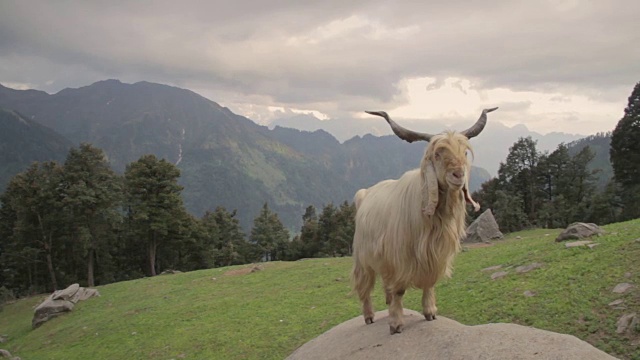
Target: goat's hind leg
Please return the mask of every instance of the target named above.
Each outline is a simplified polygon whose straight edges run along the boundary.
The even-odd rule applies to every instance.
[[[353,286],[362,304],[362,312],[366,324],[370,324],[374,322],[374,312],[371,297],[371,293],[375,284],[375,272],[371,269],[365,269],[356,264],[353,269],[352,276]]]

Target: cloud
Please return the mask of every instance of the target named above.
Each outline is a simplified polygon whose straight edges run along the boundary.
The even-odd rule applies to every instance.
[[[316,110],[332,117],[343,117],[363,109],[378,108],[392,109],[410,105],[412,96],[406,85],[410,79],[429,78],[432,82],[424,83],[420,91],[440,91],[447,79],[461,79],[453,86],[460,92],[508,89],[512,92],[550,94],[560,97],[582,96],[595,101],[619,101],[621,94],[626,98],[640,75],[640,53],[636,14],[640,12],[640,3],[628,1],[622,6],[606,1],[549,1],[529,2],[489,1],[470,3],[462,0],[421,2],[363,1],[239,1],[229,2],[186,1],[88,2],[21,1],[3,4],[0,23],[0,82],[30,84],[51,93],[67,87],[83,86],[97,80],[115,78],[131,82],[144,80],[203,90],[216,101],[241,108],[278,106],[287,108]]]

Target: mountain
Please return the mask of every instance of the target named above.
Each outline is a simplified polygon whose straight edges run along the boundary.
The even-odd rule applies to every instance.
[[[611,133],[599,133],[567,144],[569,155],[574,156],[584,149],[587,145],[594,153],[594,159],[589,164],[589,170],[597,171],[598,179],[598,187],[602,189],[606,186],[609,181],[613,176],[613,171],[609,156],[610,145],[611,141]]]
[[[506,159],[510,147],[521,137],[531,136],[533,140],[537,140],[537,148],[541,151],[553,151],[561,142],[568,143],[584,137],[580,135],[553,132],[545,135],[531,131],[524,125],[520,124],[513,127],[509,127],[490,119],[481,135],[472,140],[475,156],[474,165],[485,169],[493,176],[497,175],[500,162]],[[369,134],[380,136],[393,134],[385,122],[376,117],[360,119],[338,119],[320,120],[312,115],[302,114],[293,116],[277,119],[272,122],[271,127],[279,126],[311,131],[322,129],[336,137],[339,141],[343,142],[355,136],[362,136]],[[463,129],[469,127],[475,119],[471,119],[466,123],[455,124],[450,127],[441,122],[432,122],[426,123],[408,119],[399,121],[404,126],[413,130],[432,133],[437,133],[450,128],[456,129]]]
[[[14,111],[0,108],[0,189],[3,189],[14,175],[27,169],[32,162],[53,160],[63,162],[68,151],[73,146],[71,142],[58,133],[27,118]]]
[[[106,80],[76,89],[66,89],[51,95],[33,90],[21,91],[0,87],[0,105],[24,114],[26,118],[53,129],[76,144],[88,142],[104,150],[116,172],[123,172],[127,164],[145,154],[152,153],[177,165],[181,171],[180,183],[184,186],[183,197],[188,210],[198,216],[219,206],[238,210],[238,216],[244,228],[248,230],[266,201],[289,228],[298,229],[306,206],[311,204],[319,207],[330,202],[338,203],[352,198],[355,191],[387,178],[397,178],[405,171],[418,166],[426,144],[408,144],[393,136],[354,138],[342,144],[326,131],[309,132],[277,127],[271,130],[231,111],[191,91],[169,86],[144,82],[125,84],[115,80]],[[473,189],[489,177],[480,170],[473,169]]]

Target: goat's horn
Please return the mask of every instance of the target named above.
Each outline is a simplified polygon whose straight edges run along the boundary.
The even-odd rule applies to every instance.
[[[389,117],[387,113],[383,111],[365,111],[366,113],[383,117],[389,124],[394,133],[400,138],[410,143],[420,140],[425,141],[430,141],[433,135],[426,133],[416,132],[405,128],[399,125]]]
[[[463,135],[470,139],[478,135],[484,128],[486,124],[487,120],[487,113],[491,112],[499,108],[497,107],[488,109],[484,109],[481,114],[481,115],[475,124],[466,130],[459,132]]]

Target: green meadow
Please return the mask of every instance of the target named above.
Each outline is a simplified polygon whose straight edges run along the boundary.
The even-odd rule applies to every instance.
[[[250,265],[211,269],[116,283],[98,287],[102,296],[78,303],[73,311],[50,321],[35,330],[31,329],[32,310],[46,295],[23,299],[4,305],[0,315],[0,333],[9,339],[0,346],[25,360],[38,359],[282,359],[301,345],[341,322],[360,315],[359,302],[350,293],[349,275],[351,258],[324,258],[289,262],[262,263],[262,270],[249,273]],[[619,358],[640,360],[640,327],[621,334],[616,334],[616,322],[621,315],[635,312],[640,315],[640,220],[604,226],[606,234],[592,239],[598,246],[567,249],[564,244],[553,242],[560,230],[533,230],[513,233],[489,246],[468,246],[456,259],[453,277],[438,284],[437,291],[439,314],[469,325],[497,322],[510,322],[573,335]],[[407,291],[404,307],[420,311],[420,291]],[[379,284],[374,291],[375,310],[385,309],[384,297]],[[615,284],[625,282],[636,285],[624,294],[612,293]],[[516,267],[540,262],[541,267],[525,273],[516,273]],[[492,281],[491,274],[497,271],[506,271],[506,276]],[[607,304],[623,298],[622,308],[617,309]],[[482,269],[501,264],[500,270],[486,271]],[[524,296],[527,290],[535,296]]]

